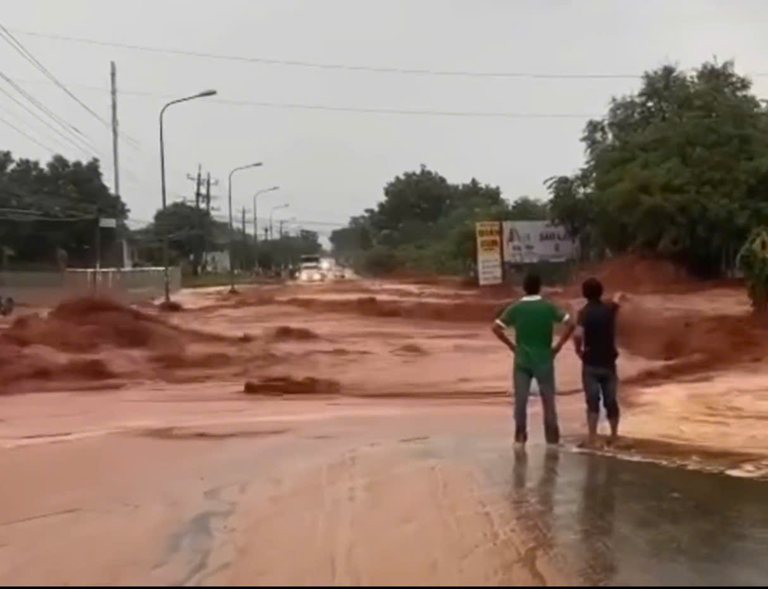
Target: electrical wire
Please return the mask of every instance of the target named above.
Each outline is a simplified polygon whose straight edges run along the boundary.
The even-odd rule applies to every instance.
[[[25,59],[45,75],[49,79],[85,110],[103,124],[109,128],[110,124],[86,104],[78,97],[64,84],[55,76],[32,54],[28,51],[24,45],[15,38],[9,30],[0,23],[0,36]]]
[[[24,131],[20,129],[5,119],[0,117],[0,122],[1,122],[8,126],[32,142],[53,154],[55,154],[57,151],[46,145],[37,140]]]
[[[277,59],[220,54],[205,52],[105,41],[32,31],[12,29],[17,34],[54,40],[90,45],[111,47],[151,53],[240,62],[330,70],[392,74],[421,75],[452,77],[481,78],[561,79],[565,80],[582,79],[640,79],[642,75],[619,73],[588,73],[576,74],[494,71],[445,70],[422,68],[408,68],[312,62],[308,61]]]
[[[81,131],[71,124],[54,113],[34,97],[25,90],[11,78],[1,71],[0,72],[0,77],[4,80],[26,99],[64,129],[68,131],[73,132],[82,137],[86,137]]]
[[[37,113],[5,89],[0,86],[0,93],[4,94],[12,100],[19,106],[25,110],[43,124],[81,152],[90,156],[91,154],[85,147],[77,143],[69,136],[64,133],[59,129],[44,119]]]
[[[402,115],[411,116],[464,117],[522,119],[579,119],[598,118],[602,115],[586,113],[527,113],[475,111],[448,111],[421,109],[397,109],[366,107],[354,107],[327,105],[256,101],[216,98],[210,98],[205,102],[237,106],[249,106],[284,109],[337,112],[348,112],[362,114]],[[120,94],[131,96],[171,99],[174,95],[133,90],[122,90]],[[93,86],[85,86],[91,89],[104,91],[104,89]]]

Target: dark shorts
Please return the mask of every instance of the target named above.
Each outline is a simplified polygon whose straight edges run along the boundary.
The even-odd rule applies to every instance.
[[[615,368],[603,368],[584,365],[582,372],[582,378],[588,412],[593,413],[599,413],[601,397],[608,419],[619,418],[619,409],[617,399],[618,378],[617,373]]]

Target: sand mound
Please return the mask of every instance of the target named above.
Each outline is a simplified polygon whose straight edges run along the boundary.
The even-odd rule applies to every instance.
[[[709,315],[693,312],[685,314],[664,314],[655,309],[633,302],[622,307],[617,326],[618,345],[636,355],[655,360],[669,361],[674,363],[642,374],[636,380],[640,381],[658,378],[667,378],[715,369],[732,363],[762,361],[768,348],[768,331],[750,315]]]
[[[319,339],[319,335],[313,331],[306,328],[297,328],[289,326],[279,326],[272,332],[272,339],[275,341],[306,341]]]
[[[285,304],[296,306],[318,312],[352,313],[366,316],[454,322],[492,322],[505,305],[496,300],[477,300],[450,302],[435,302],[419,301],[415,302],[388,300],[381,300],[371,296],[352,299],[317,299],[296,297],[284,300]]]
[[[158,305],[158,310],[166,312],[179,312],[183,311],[183,306],[176,301],[168,300],[169,301],[164,301]]]
[[[643,257],[634,254],[615,257],[590,267],[585,267],[579,274],[575,285],[569,289],[575,296],[579,296],[582,281],[589,277],[595,277],[601,280],[606,291],[620,291],[636,293],[658,293],[688,291],[703,287],[703,283],[693,278],[682,268],[669,261],[656,258]]]
[[[50,384],[65,382],[86,381],[90,382],[111,379],[117,376],[110,368],[105,361],[99,358],[77,358],[71,359],[63,358],[47,348],[39,347],[22,348],[4,341],[0,347],[0,393],[7,393],[11,391],[10,386],[20,391],[19,386],[25,382]]]
[[[232,364],[233,358],[228,354],[221,352],[217,352],[198,354],[190,354],[167,352],[162,352],[151,356],[149,360],[153,363],[163,368],[172,369],[183,369],[188,368],[209,369],[226,368]]]
[[[405,344],[392,351],[396,354],[419,355],[426,355],[427,351],[422,347],[416,344]]]
[[[79,353],[92,352],[106,346],[125,348],[148,348],[165,351],[182,349],[185,343],[179,331],[161,321],[142,312],[107,299],[95,299],[83,298],[63,303],[53,310],[46,319],[33,315],[18,318],[2,336],[7,340],[22,347],[37,344],[68,352]]]
[[[257,382],[251,381],[247,381],[244,386],[244,392],[248,394],[283,395],[292,395],[333,394],[338,394],[341,389],[339,382],[332,380],[319,379],[310,377],[299,380],[289,377],[274,377],[262,379]]]

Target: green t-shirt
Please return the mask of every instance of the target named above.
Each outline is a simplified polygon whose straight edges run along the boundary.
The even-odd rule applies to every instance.
[[[531,369],[548,365],[553,361],[552,349],[553,329],[555,324],[566,321],[568,317],[566,313],[551,302],[538,296],[526,296],[509,306],[497,320],[501,326],[515,330],[516,340],[515,367]]]

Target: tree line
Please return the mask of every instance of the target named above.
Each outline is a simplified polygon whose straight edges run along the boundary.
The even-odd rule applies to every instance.
[[[476,180],[455,184],[427,166],[401,174],[385,185],[381,201],[330,235],[335,255],[365,272],[384,273],[402,269],[456,274],[472,272],[475,258],[474,222],[482,220],[553,220],[580,240],[583,255],[592,258],[632,251],[650,253],[674,260],[699,277],[717,277],[743,264],[751,268],[768,268],[760,258],[768,217],[768,115],[765,102],[753,93],[750,79],[737,73],[732,62],[711,61],[687,72],[670,64],[645,73],[637,92],[613,98],[604,116],[586,123],[581,138],[585,152],[585,164],[574,174],[553,176],[545,181],[547,199],[518,198],[511,202],[503,198],[499,188]],[[103,232],[105,250],[117,236],[129,236],[145,246],[147,261],[159,262],[158,245],[167,235],[175,262],[183,262],[196,272],[202,267],[202,253],[213,244],[221,247],[232,242],[236,268],[272,267],[295,263],[302,253],[317,253],[321,248],[316,234],[308,232],[261,244],[257,251],[252,237],[214,220],[208,212],[180,202],[156,213],[152,224],[140,232],[130,232],[125,224],[129,209],[104,183],[98,160],[70,161],[57,154],[45,165],[0,150],[0,241],[2,257],[29,263],[64,260],[71,265],[93,265],[95,257],[94,237],[99,216],[117,219],[118,232]],[[743,248],[747,242],[758,244],[750,250]]]
[[[768,120],[765,102],[753,94],[750,80],[736,73],[733,62],[717,63],[708,61],[689,73],[669,64],[644,74],[638,92],[613,98],[603,118],[587,121],[581,138],[585,151],[585,164],[573,175],[555,175],[544,182],[549,197],[543,201],[521,198],[510,203],[502,198],[499,189],[473,180],[466,184],[453,184],[427,167],[397,177],[385,186],[383,200],[330,236],[335,252],[366,271],[379,272],[407,268],[456,273],[471,269],[474,258],[474,222],[480,220],[526,220],[549,219],[563,226],[581,242],[583,256],[594,258],[627,252],[649,253],[673,260],[700,277],[715,277],[734,270],[747,237],[768,223]]]
[[[49,269],[53,267],[93,267],[98,259],[104,267],[122,265],[122,249],[118,241],[126,238],[138,254],[139,265],[163,265],[163,240],[168,239],[171,264],[180,265],[197,275],[204,267],[204,251],[231,251],[235,269],[252,270],[256,265],[268,269],[297,264],[301,255],[317,253],[321,248],[317,233],[304,230],[295,235],[281,235],[279,239],[259,242],[258,251],[253,236],[214,219],[206,209],[178,201],[156,212],[152,222],[143,229],[132,231],[126,225],[129,210],[120,197],[112,193],[104,182],[98,158],[87,162],[71,161],[57,154],[45,164],[29,159],[15,159],[10,151],[0,151],[0,260],[5,266],[20,269]],[[115,219],[116,229],[99,229],[99,218]]]

